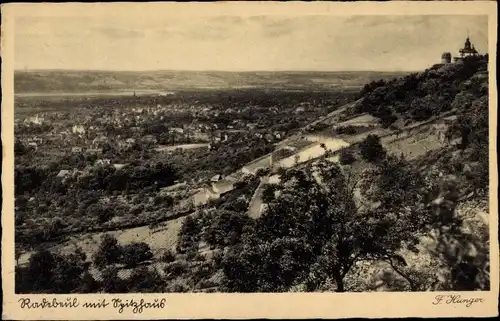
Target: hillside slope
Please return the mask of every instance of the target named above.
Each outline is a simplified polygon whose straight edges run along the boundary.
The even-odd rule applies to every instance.
[[[358,112],[366,112],[381,119],[383,125],[388,126],[398,121],[423,121],[447,111],[454,111],[458,113],[466,112],[469,107],[475,104],[488,95],[488,71],[487,66],[488,56],[466,58],[463,64],[436,65],[420,73],[415,73],[389,81],[380,80],[366,84],[360,94],[364,99],[358,107]]]

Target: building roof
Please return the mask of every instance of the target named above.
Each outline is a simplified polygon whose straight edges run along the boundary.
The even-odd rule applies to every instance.
[[[462,54],[476,54],[479,52],[475,49],[474,45],[471,44],[469,37],[467,37],[463,48],[459,49],[459,53]]]
[[[216,182],[220,180],[221,180],[222,176],[219,174],[215,175],[211,178],[211,181]]]
[[[60,171],[57,175],[57,177],[64,177],[70,174],[70,171],[68,170],[60,170]]]
[[[113,164],[113,167],[118,170],[123,168],[124,167],[128,165],[129,164]]]
[[[444,52],[441,57],[442,58],[451,58],[451,53],[449,52]]]

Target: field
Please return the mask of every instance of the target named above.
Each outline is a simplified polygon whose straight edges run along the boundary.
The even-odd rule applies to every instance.
[[[387,73],[375,72],[237,72],[203,71],[198,72],[180,71],[126,72],[88,71],[70,71],[55,70],[51,71],[15,71],[15,90],[16,94],[37,93],[46,94],[50,93],[125,92],[158,91],[159,93],[190,89],[224,89],[239,88],[243,89],[256,88],[299,90],[321,90],[338,88],[359,87],[373,80],[382,78],[389,79],[403,75],[402,72]]]

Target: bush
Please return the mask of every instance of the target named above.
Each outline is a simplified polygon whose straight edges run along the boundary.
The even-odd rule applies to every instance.
[[[188,215],[184,220],[178,235],[177,253],[181,253],[182,254],[187,252],[191,249],[197,249],[200,237],[201,228],[199,218]]]
[[[172,250],[166,250],[162,255],[160,259],[161,259],[161,261],[168,263],[174,262],[176,257]]]
[[[115,267],[111,267],[105,269],[102,273],[102,291],[106,293],[127,293],[129,289],[128,288],[128,282],[122,279],[118,275],[118,271]]]
[[[150,249],[149,245],[143,242],[139,243],[133,243],[126,245],[122,248],[122,262],[129,266],[134,266],[144,261],[150,260],[154,256]]]
[[[380,138],[378,136],[370,134],[365,139],[365,140],[360,143],[361,154],[364,159],[369,162],[374,162],[383,159],[386,155],[386,151],[383,147],[380,142]]]
[[[188,272],[188,264],[186,261],[182,260],[183,261],[177,261],[173,262],[166,266],[164,271],[169,277],[174,278],[183,275],[187,270]]]
[[[348,135],[352,135],[357,133],[359,129],[354,126],[344,126],[342,127],[337,127],[335,130],[336,133],[340,135],[344,134]]]
[[[94,254],[93,261],[96,266],[101,269],[111,264],[119,263],[122,255],[122,247],[118,243],[117,239],[115,237],[108,234],[104,234],[101,239],[101,243],[97,252]]]
[[[259,177],[265,176],[269,174],[270,173],[270,169],[268,168],[259,168],[256,172],[256,176]]]
[[[66,294],[71,293],[76,290],[84,284],[83,276],[87,269],[85,262],[86,257],[84,253],[78,250],[74,254],[64,255],[57,254],[46,250],[41,250],[36,252],[32,255],[26,268],[16,268],[15,279],[15,285],[16,293],[57,293]]]
[[[344,149],[340,151],[339,160],[342,165],[349,165],[355,162],[356,160],[356,159],[353,153],[350,151]]]
[[[277,190],[277,186],[273,184],[270,184],[266,186],[263,191],[262,198],[263,202],[268,203],[272,202],[274,200],[275,196],[275,191]]]
[[[162,292],[165,286],[165,282],[163,278],[159,274],[155,268],[151,270],[146,267],[141,267],[133,270],[131,277],[128,279],[129,285],[128,293],[141,292],[157,292],[155,293]]]

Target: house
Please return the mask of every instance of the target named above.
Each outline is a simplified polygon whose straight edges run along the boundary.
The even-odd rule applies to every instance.
[[[234,189],[234,182],[226,180],[220,180],[220,181],[212,183],[212,190],[220,195],[222,195]]]
[[[76,147],[72,147],[71,152],[74,153],[81,153],[83,151],[82,147],[80,147],[74,146]]]
[[[87,148],[86,153],[91,154],[96,154],[94,155],[101,154],[102,154],[103,151],[102,148],[100,149],[88,149]]]
[[[60,170],[60,172],[58,173],[56,177],[61,178],[65,178],[70,175],[70,171],[68,170]]]
[[[218,199],[220,195],[216,193],[207,188],[203,188],[193,195],[193,204],[196,206],[202,205],[207,203],[207,202],[211,200]]]
[[[113,164],[112,166],[117,170],[119,170],[123,168],[129,164]]]
[[[147,135],[142,138],[142,140],[143,142],[148,143],[155,144],[157,143],[157,139],[152,135]]]
[[[29,142],[28,145],[30,147],[36,150],[37,150],[38,145],[37,144],[36,142]]]
[[[184,133],[184,129],[182,128],[177,128],[173,127],[175,128],[170,128],[169,131],[172,132],[183,134]]]
[[[85,134],[85,128],[81,125],[74,125],[72,128],[72,133],[75,134]]]
[[[303,113],[305,110],[306,109],[302,106],[298,107],[295,111],[295,113]]]
[[[451,115],[453,116],[449,116],[444,118],[443,119],[444,124],[448,125],[452,125],[456,120],[457,122],[458,116],[456,115]]]
[[[100,136],[98,137],[97,137],[92,141],[92,145],[95,147],[97,147],[107,142],[108,140],[109,139],[105,136]]]
[[[37,115],[33,117],[29,117],[24,120],[24,123],[28,125],[31,124],[41,125],[43,123],[44,119],[43,117],[40,117]]]
[[[187,182],[182,182],[173,185],[162,188],[160,188],[160,191],[164,193],[165,192],[170,192],[175,191],[182,188],[187,186]]]
[[[110,160],[108,159],[98,159],[99,160],[96,160],[95,164],[96,166],[100,166],[109,165],[110,164]]]
[[[192,135],[193,139],[199,140],[202,141],[209,141],[210,139],[209,135],[208,134],[197,131],[195,131]]]
[[[40,137],[35,137],[37,136],[30,138],[29,137],[28,142],[34,142],[38,144],[42,144],[43,143],[43,139]]]

